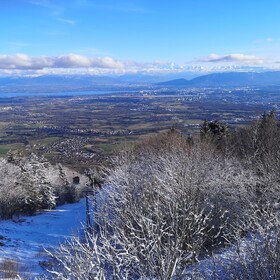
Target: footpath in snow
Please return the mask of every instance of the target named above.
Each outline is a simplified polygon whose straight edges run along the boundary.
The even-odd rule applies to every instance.
[[[14,222],[10,220],[2,221],[0,223],[0,241],[2,246],[0,246],[0,263],[4,260],[14,260],[18,262],[21,269],[34,276],[43,272],[39,262],[45,260],[44,248],[56,247],[67,238],[68,238],[72,235],[77,235],[81,229],[82,225],[85,221],[85,199],[83,199],[78,203],[61,205],[55,209],[42,212],[34,216],[22,217],[19,222]]]

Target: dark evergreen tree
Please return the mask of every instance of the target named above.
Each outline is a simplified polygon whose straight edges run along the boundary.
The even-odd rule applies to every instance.
[[[202,138],[206,138],[204,137],[211,138],[216,140],[220,140],[224,138],[229,135],[229,131],[228,126],[226,123],[219,122],[218,120],[211,121],[209,122],[206,120],[205,120],[202,125],[200,130],[200,134]]]

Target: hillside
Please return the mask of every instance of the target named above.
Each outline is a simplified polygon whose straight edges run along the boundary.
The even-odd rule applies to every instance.
[[[182,86],[187,87],[191,86],[192,87],[206,87],[229,86],[280,86],[280,71],[272,71],[270,72],[265,72],[261,73],[253,72],[233,72],[217,73],[200,76],[190,80],[182,79],[172,80],[160,83],[157,85],[168,86],[172,86],[172,87],[176,86],[180,87]]]

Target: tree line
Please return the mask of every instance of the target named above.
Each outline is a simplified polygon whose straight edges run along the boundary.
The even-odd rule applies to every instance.
[[[9,152],[6,158],[0,158],[0,171],[1,175],[0,186],[0,219],[16,218],[23,214],[32,214],[41,209],[50,209],[59,204],[78,201],[81,196],[81,186],[72,184],[73,172],[60,164],[52,165],[43,157],[32,154],[28,157],[23,157],[19,152]]]

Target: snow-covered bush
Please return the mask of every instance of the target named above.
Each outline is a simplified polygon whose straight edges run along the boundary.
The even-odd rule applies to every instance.
[[[0,218],[10,218],[14,215],[22,214],[24,213],[31,214],[40,209],[49,209],[54,207],[58,202],[61,203],[67,202],[67,196],[77,196],[77,190],[72,186],[71,177],[66,175],[67,169],[60,165],[54,166],[47,161],[43,157],[39,157],[33,154],[29,157],[25,158],[18,154],[11,153],[5,158],[0,158],[0,172],[1,176],[0,187]]]
[[[251,211],[245,218],[247,222],[236,227],[233,240],[235,240],[227,254],[227,258],[224,258],[221,262],[221,266],[223,269],[223,276],[227,279],[255,279],[259,280],[266,279],[280,279],[280,221],[279,210],[273,204],[267,204],[264,208],[260,209],[257,205],[251,205]]]
[[[95,230],[87,232],[85,240],[77,238],[64,245],[53,255],[61,266],[53,271],[58,279],[126,279],[161,279],[184,278],[188,266],[205,256],[206,252],[226,241],[233,232],[233,225],[244,223],[243,214],[246,210],[249,201],[255,198],[251,196],[255,181],[254,175],[250,171],[243,168],[238,162],[219,153],[213,144],[206,141],[188,141],[176,133],[172,132],[146,141],[132,149],[127,149],[113,159],[113,167],[108,170],[107,186],[104,186],[97,199],[98,205],[94,214],[95,224]]]
[[[262,204],[278,202],[278,199],[280,195],[280,147],[279,143],[280,135],[280,124],[275,111],[272,110],[269,114],[263,114],[263,116],[249,126],[241,129],[234,133],[232,138],[234,155],[235,155],[245,168],[250,168],[254,172],[258,179],[258,183],[256,189],[256,194],[258,197],[260,208]]]
[[[204,279],[211,280],[215,279],[219,280],[230,279],[254,279],[258,280],[267,279],[273,279],[275,280],[280,278],[280,223],[279,210],[277,205],[268,204],[261,210],[257,204],[249,204],[250,209],[244,217],[244,223],[237,225],[232,233],[231,239],[227,247],[223,248],[214,254],[211,254],[200,262],[188,269],[188,279]]]

